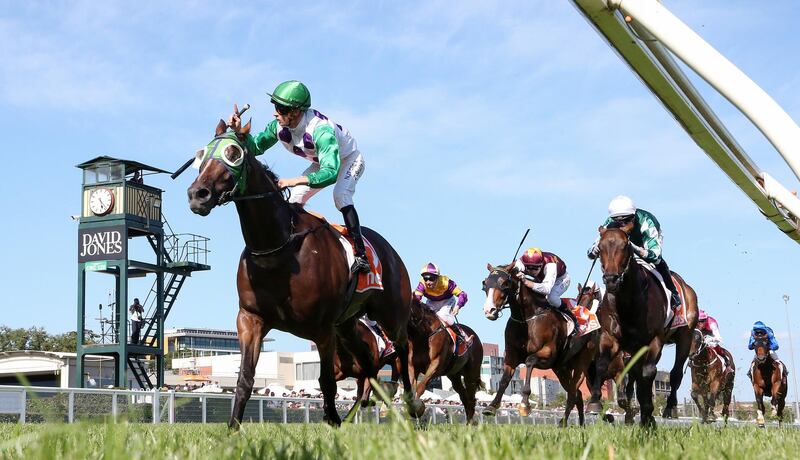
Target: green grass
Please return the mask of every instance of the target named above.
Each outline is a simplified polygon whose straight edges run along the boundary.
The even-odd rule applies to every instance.
[[[473,427],[442,425],[419,428],[403,422],[383,425],[347,425],[335,430],[321,424],[302,425],[246,424],[239,433],[230,433],[223,424],[202,425],[194,424],[160,425],[117,423],[43,424],[0,424],[0,458],[51,459],[131,459],[318,458],[374,459],[441,458],[461,459],[566,458],[666,459],[671,458],[743,458],[795,459],[800,453],[800,430],[789,428],[758,429],[754,427],[717,428],[704,426],[659,428],[650,433],[633,427],[600,425],[562,429],[553,426],[487,425]]]

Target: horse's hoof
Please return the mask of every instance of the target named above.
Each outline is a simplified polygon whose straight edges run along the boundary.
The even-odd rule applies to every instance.
[[[411,417],[417,419],[421,418],[425,412],[425,404],[419,399],[415,398],[415,399],[408,401],[408,410]]]
[[[589,414],[599,414],[602,410],[602,405],[598,402],[589,402],[586,407],[586,412]]]
[[[610,424],[613,424],[615,420],[613,415],[609,413],[606,413],[603,417],[603,421]]]
[[[482,412],[484,416],[495,416],[497,408],[493,406],[486,406],[488,407],[484,408]]]
[[[322,417],[322,421],[326,423],[330,426],[334,428],[338,428],[343,425],[342,424],[342,419],[340,419],[337,415],[336,418],[331,418],[326,415]]]
[[[517,407],[519,412],[520,416],[525,417],[529,416],[530,414],[530,406],[526,405],[523,403],[519,403]]]

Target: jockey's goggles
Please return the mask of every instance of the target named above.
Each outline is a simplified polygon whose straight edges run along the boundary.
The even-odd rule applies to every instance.
[[[525,269],[528,270],[539,270],[541,269],[543,265],[539,264],[528,264],[530,265],[525,265]]]
[[[634,217],[634,215],[630,214],[632,215],[626,215],[616,216],[612,218],[613,221],[619,223],[627,223],[632,221]]]
[[[274,104],[275,110],[281,115],[286,115],[290,113],[293,109],[293,108],[288,106],[277,103]]]
[[[435,281],[438,277],[437,275],[429,274],[425,274],[421,277],[426,281]]]

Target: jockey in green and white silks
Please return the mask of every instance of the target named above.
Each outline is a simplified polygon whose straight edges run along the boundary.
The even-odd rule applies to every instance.
[[[609,216],[603,224],[603,228],[612,226],[626,230],[634,253],[639,258],[654,265],[672,294],[672,307],[677,308],[681,302],[677,289],[672,279],[670,270],[662,256],[663,238],[659,222],[653,214],[645,210],[636,208],[632,200],[628,196],[621,195],[613,198],[609,205]],[[599,236],[587,253],[589,259],[595,259],[599,254],[598,244]]]
[[[334,184],[333,195],[335,205],[342,213],[349,235],[353,238],[356,256],[353,271],[369,271],[359,220],[353,201],[356,185],[364,171],[365,163],[355,140],[349,131],[316,110],[312,109],[310,92],[304,84],[298,81],[287,81],[278,85],[272,94],[268,94],[275,107],[274,118],[261,133],[248,138],[249,149],[258,156],[278,142],[290,152],[308,160],[312,164],[298,177],[279,180],[278,185],[283,188],[291,187],[289,202],[303,205],[314,195],[326,186]]]

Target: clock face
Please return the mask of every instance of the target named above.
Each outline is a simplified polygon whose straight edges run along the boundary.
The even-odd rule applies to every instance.
[[[90,193],[89,202],[89,207],[92,213],[98,216],[102,216],[112,212],[114,205],[114,194],[112,190],[107,188],[97,188]]]

